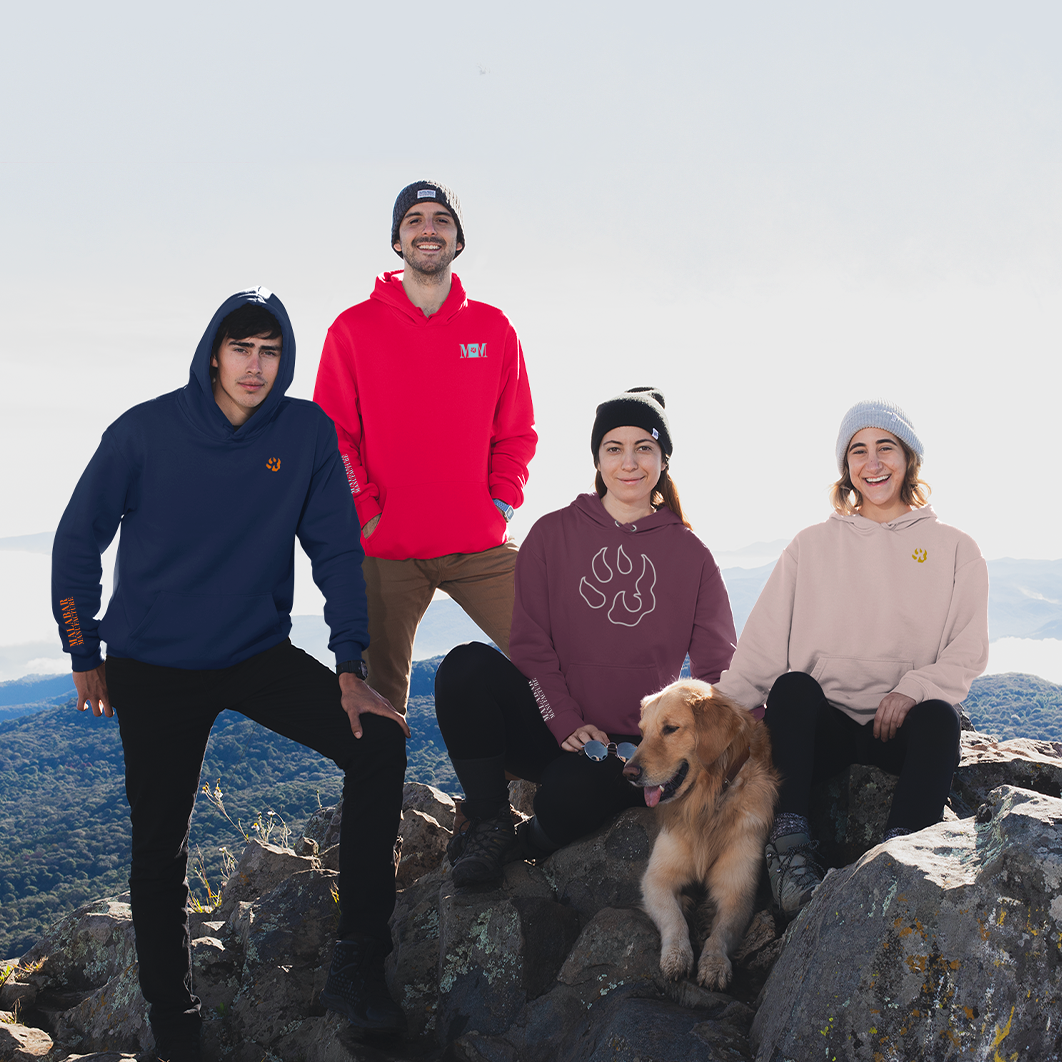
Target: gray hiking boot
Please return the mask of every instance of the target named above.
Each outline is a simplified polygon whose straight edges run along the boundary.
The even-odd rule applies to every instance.
[[[766,843],[765,852],[773,899],[785,916],[793,917],[807,904],[816,888],[823,881],[824,869],[817,857],[818,842],[811,841],[807,833],[800,832],[781,836],[776,841]]]
[[[504,864],[509,861],[517,847],[517,840],[510,806],[506,806],[493,817],[481,819],[469,819],[458,843],[458,834],[453,838],[448,848],[453,864],[452,877],[455,884],[460,887],[471,885],[496,884],[502,880]]]

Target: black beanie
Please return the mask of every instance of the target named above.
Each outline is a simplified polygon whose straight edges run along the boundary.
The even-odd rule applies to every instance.
[[[454,193],[444,185],[434,181],[422,180],[406,186],[399,194],[394,204],[391,237],[392,250],[395,243],[399,241],[399,228],[402,220],[411,207],[419,201],[430,200],[443,205],[450,211],[454,218],[457,230],[457,239],[462,245],[455,253],[455,257],[460,254],[464,247],[465,240],[459,201]],[[401,250],[395,250],[397,254],[401,257]]]
[[[667,416],[664,409],[665,401],[661,392],[650,387],[637,387],[598,405],[591,438],[591,450],[596,465],[602,440],[609,431],[622,426],[635,426],[650,432],[660,445],[665,457],[670,457],[673,449]]]

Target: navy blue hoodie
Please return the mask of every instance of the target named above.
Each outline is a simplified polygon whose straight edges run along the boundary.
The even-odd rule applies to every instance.
[[[217,669],[236,664],[285,640],[290,632],[296,535],[312,561],[314,579],[326,598],[325,615],[337,661],[358,659],[368,640],[359,527],[331,421],[314,402],[284,397],[295,370],[295,341],[288,316],[278,297],[261,288],[232,295],[216,312],[196,350],[187,386],[130,409],[106,430],[63,515],[53,544],[52,587],[53,611],[75,671],[91,670],[101,662],[100,639],[106,641],[109,655],[182,669]],[[274,314],[282,328],[282,351],[275,384],[245,424],[235,429],[214,400],[208,368],[214,339],[223,318],[243,304],[258,302]],[[113,592],[102,622],[96,619],[101,604],[101,555],[121,526]]]

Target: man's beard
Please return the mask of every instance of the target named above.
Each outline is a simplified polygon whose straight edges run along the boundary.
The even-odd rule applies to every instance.
[[[425,278],[442,277],[447,273],[456,255],[455,243],[447,243],[439,254],[426,262],[411,261],[403,252],[403,261],[408,268]],[[417,248],[414,243],[412,250],[416,252]]]

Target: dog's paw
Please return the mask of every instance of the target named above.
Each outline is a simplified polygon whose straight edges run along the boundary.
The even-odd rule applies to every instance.
[[[732,965],[726,955],[712,952],[705,950],[702,954],[698,966],[698,980],[700,984],[709,989],[724,989],[729,985],[732,975]]]
[[[660,962],[661,970],[665,977],[670,980],[677,980],[687,976],[693,968],[693,952],[689,941],[683,941],[662,950]]]

